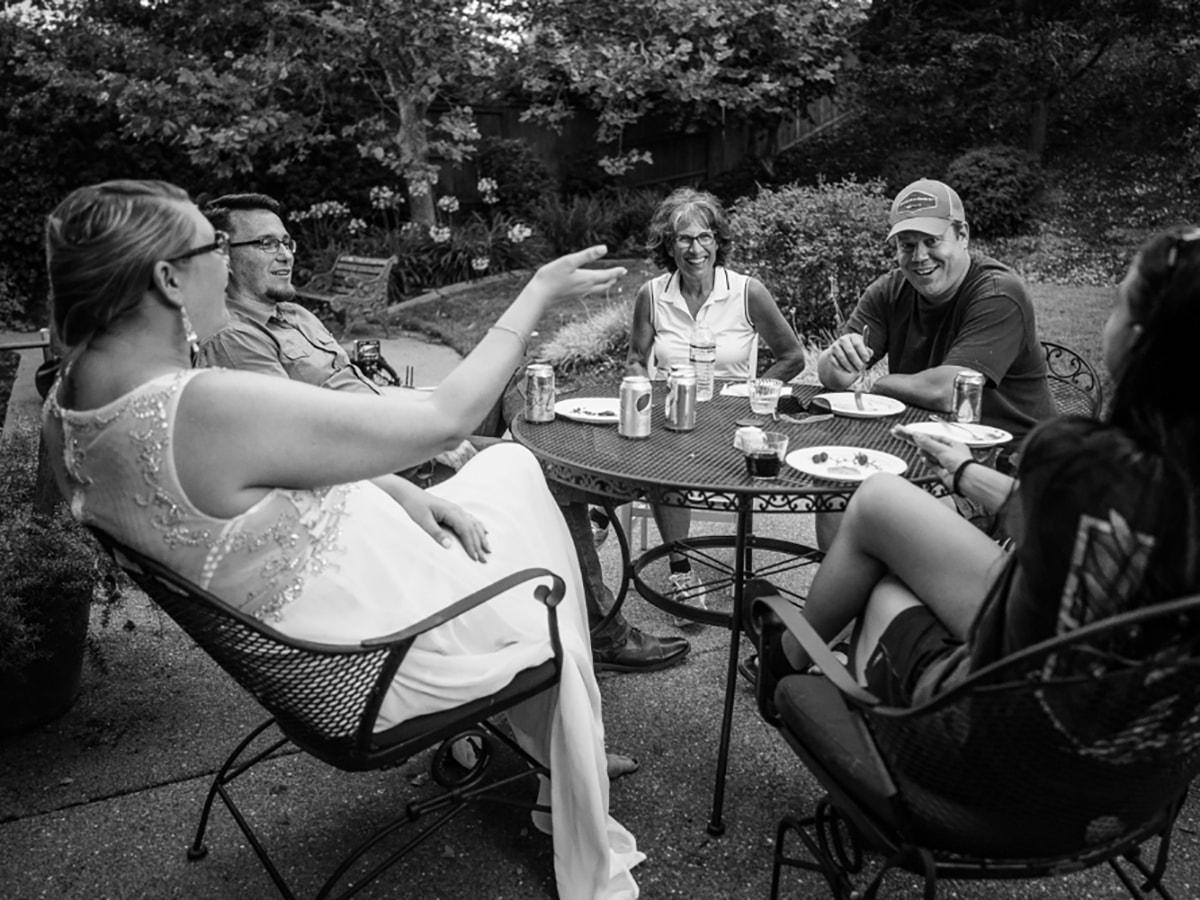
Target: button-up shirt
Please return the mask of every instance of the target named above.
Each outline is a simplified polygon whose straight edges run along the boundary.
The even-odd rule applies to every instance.
[[[349,356],[315,315],[300,305],[290,302],[278,302],[271,312],[253,308],[229,298],[228,304],[231,320],[227,326],[201,343],[197,365],[216,366],[283,376],[317,386],[378,394],[382,391],[350,360]]]

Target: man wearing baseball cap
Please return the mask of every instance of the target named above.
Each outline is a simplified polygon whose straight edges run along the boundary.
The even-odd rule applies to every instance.
[[[841,329],[841,334],[818,358],[817,373],[824,387],[847,390],[865,369],[886,355],[890,373],[875,381],[872,391],[920,407],[952,413],[954,376],[965,368],[985,375],[981,417],[984,424],[1005,429],[1014,435],[1013,449],[1036,422],[1055,413],[1047,385],[1045,363],[1037,332],[1034,312],[1025,284],[1010,268],[992,259],[969,252],[969,230],[962,201],[955,190],[938,180],[920,179],[901,190],[892,203],[887,237],[895,249],[896,268],[869,285]]]

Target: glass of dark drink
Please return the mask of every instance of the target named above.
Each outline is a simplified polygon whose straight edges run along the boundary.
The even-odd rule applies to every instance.
[[[747,449],[745,456],[748,475],[752,478],[763,479],[773,479],[779,476],[788,445],[788,438],[786,434],[775,432],[766,432],[761,443]]]

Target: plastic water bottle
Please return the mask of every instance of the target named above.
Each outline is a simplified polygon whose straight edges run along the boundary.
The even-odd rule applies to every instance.
[[[716,352],[715,340],[711,331],[707,326],[700,324],[695,327],[690,338],[689,359],[696,372],[696,401],[707,401],[712,399],[714,390],[714,367]]]

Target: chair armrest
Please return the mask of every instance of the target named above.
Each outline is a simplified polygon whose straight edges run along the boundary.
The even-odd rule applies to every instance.
[[[296,286],[297,293],[302,294],[317,294],[321,295],[330,293],[332,289],[335,273],[335,268],[327,271],[315,274],[303,285]]]
[[[764,604],[777,615],[814,663],[821,669],[822,673],[839,691],[843,696],[861,706],[874,707],[882,704],[880,699],[857,683],[853,676],[829,648],[827,644],[815,631],[794,604],[778,596],[759,597],[755,604]]]
[[[402,630],[389,635],[363,640],[361,647],[374,649],[407,641],[450,620],[523,582],[542,577],[553,578],[553,587],[538,586],[534,595],[549,608],[557,606],[565,594],[565,581],[552,571],[542,568],[528,568],[513,573],[467,596]]]

